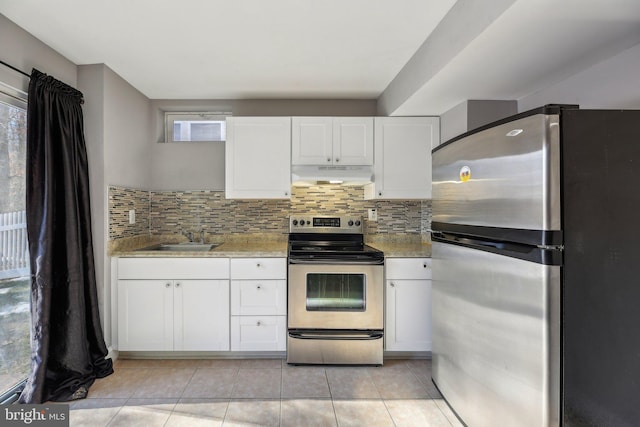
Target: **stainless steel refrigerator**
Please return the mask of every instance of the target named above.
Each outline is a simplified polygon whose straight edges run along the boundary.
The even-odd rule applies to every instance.
[[[568,105],[548,105],[486,126],[457,137],[433,150],[433,297],[433,381],[456,414],[467,426],[637,426],[640,421],[640,192],[640,110],[584,110]]]

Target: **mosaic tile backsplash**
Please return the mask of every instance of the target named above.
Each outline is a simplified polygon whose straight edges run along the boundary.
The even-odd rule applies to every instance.
[[[222,191],[152,191],[115,187],[109,187],[109,239],[137,236],[141,234],[162,235],[179,234],[183,231],[197,232],[202,229],[208,234],[265,233],[288,234],[289,216],[322,212],[327,215],[338,214],[355,214],[364,217],[365,235],[386,233],[401,234],[426,234],[431,225],[431,200],[385,201],[363,200],[364,187],[322,185],[310,187],[293,187],[291,200],[227,200]],[[377,208],[378,222],[366,221],[368,208]],[[136,224],[129,224],[129,212],[133,208],[136,212]]]

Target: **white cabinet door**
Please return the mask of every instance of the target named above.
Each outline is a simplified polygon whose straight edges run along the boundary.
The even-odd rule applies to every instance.
[[[118,349],[122,351],[229,351],[229,280],[118,280]]]
[[[372,117],[337,117],[333,119],[333,165],[374,165],[374,121]]]
[[[374,122],[372,117],[292,117],[292,165],[342,165],[346,166],[359,165],[373,165],[374,159],[374,131],[373,126]]]
[[[166,278],[177,279],[229,279],[229,266],[230,262],[228,258],[184,258],[180,257],[152,258],[144,258],[118,258],[118,269],[117,273],[119,279],[158,279],[162,280]]]
[[[231,347],[232,351],[286,351],[286,316],[232,316],[231,321],[232,336]]]
[[[386,312],[385,335],[385,349],[392,351],[431,351],[431,280],[386,280]]]
[[[180,280],[174,282],[174,350],[191,351],[229,351],[229,280]]]
[[[291,178],[291,119],[287,117],[233,117],[227,119],[227,138],[225,148],[225,198],[251,199],[270,198],[276,198],[286,199],[290,198]]]
[[[231,282],[231,315],[286,315],[287,310],[286,303],[287,299],[286,292],[286,280],[235,280]]]
[[[439,119],[435,117],[375,117],[375,182],[368,185],[365,190],[365,199],[431,199],[431,153],[432,141],[439,140]]]
[[[333,119],[330,117],[292,117],[292,165],[320,165],[333,163]]]
[[[385,272],[385,279],[413,279],[430,280],[432,277],[431,258],[396,258],[390,257],[386,259]]]
[[[287,275],[287,258],[232,258],[230,265],[230,272],[232,280],[255,280],[278,279],[286,279]]]
[[[173,350],[173,327],[174,323],[173,294],[173,282],[169,280],[118,280],[118,349],[122,351],[168,351]]]

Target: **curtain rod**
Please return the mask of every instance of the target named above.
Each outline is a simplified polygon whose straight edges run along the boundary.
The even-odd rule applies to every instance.
[[[31,76],[23,71],[1,60],[0,59],[0,63],[5,66],[29,78],[31,77]]]

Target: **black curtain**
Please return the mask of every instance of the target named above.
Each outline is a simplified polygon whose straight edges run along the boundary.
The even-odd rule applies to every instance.
[[[40,403],[48,401],[66,401],[84,398],[95,379],[109,375],[113,372],[111,359],[106,359],[107,351],[100,323],[92,244],[87,156],[83,132],[82,93],[61,82],[34,69],[32,73],[28,92],[27,165],[26,193],[27,225],[31,271],[31,372],[20,398],[21,403]]]

